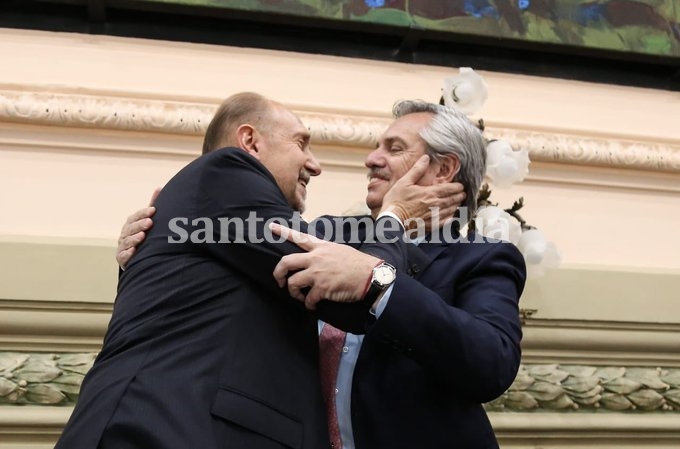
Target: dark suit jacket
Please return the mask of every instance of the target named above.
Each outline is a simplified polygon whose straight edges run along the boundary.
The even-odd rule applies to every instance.
[[[155,224],[133,260],[121,277],[114,309],[101,353],[83,383],[77,406],[56,447],[60,449],[128,449],[297,448],[316,449],[328,446],[325,411],[319,387],[317,318],[276,285],[271,272],[282,255],[301,251],[292,243],[192,243],[168,243],[181,237],[179,229],[169,226],[173,218],[188,218],[180,227],[196,239],[220,241],[224,236],[235,242],[238,227],[230,225],[225,233],[217,218],[246,218],[254,210],[261,219],[254,228],[259,239],[263,237],[265,220],[276,216],[290,221],[293,213],[271,175],[258,161],[239,149],[222,149],[201,157],[184,168],[165,186],[156,202]],[[403,244],[365,246],[365,250],[403,267],[406,259]],[[343,321],[342,305],[323,307],[322,319],[350,330]],[[206,231],[208,222],[214,225],[212,231]]]
[[[389,302],[380,317],[369,326],[360,351],[353,376],[351,407],[354,441],[357,449],[389,448],[394,449],[426,448],[487,449],[498,447],[493,431],[481,404],[499,396],[511,385],[519,368],[521,331],[518,313],[518,301],[525,283],[525,264],[522,256],[513,244],[485,241],[481,243],[422,243],[417,247],[411,245],[410,272],[398,274]]]

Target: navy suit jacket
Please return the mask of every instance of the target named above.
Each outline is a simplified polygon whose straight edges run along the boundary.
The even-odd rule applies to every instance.
[[[224,233],[217,218],[247,218],[252,211],[257,212],[256,235],[263,238],[265,220],[278,216],[290,222],[294,214],[268,170],[246,152],[236,149],[223,149],[202,156],[180,171],[163,189],[156,202],[154,225],[121,278],[112,316],[100,354],[82,384],[79,400],[56,449],[142,449],[293,448],[315,449],[328,447],[326,418],[318,378],[318,348],[317,317],[348,330],[354,330],[346,319],[358,310],[365,316],[370,305],[357,303],[350,307],[332,302],[321,306],[319,316],[313,315],[276,285],[272,272],[282,255],[302,251],[292,243],[222,243],[168,242],[180,239],[179,231],[169,225],[174,218],[187,218],[182,228],[195,239],[236,240],[238,227],[230,225]],[[400,239],[394,244],[363,245],[364,250],[404,268],[407,252]]]
[[[351,401],[351,414],[356,449],[388,448],[393,449],[427,448],[488,449],[499,447],[482,404],[499,396],[511,385],[519,368],[521,331],[518,310],[518,301],[524,287],[526,271],[523,257],[514,245],[486,240],[471,234],[468,241],[481,240],[477,243],[421,243],[418,247],[409,244],[410,266],[408,272],[399,273],[387,305],[380,317],[368,326],[354,371]]]

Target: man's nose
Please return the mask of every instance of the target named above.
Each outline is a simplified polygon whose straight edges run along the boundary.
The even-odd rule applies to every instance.
[[[369,153],[365,161],[365,165],[367,168],[380,167],[384,167],[384,159],[380,155],[380,149],[376,149],[370,153]]]
[[[305,168],[308,170],[310,175],[313,176],[317,176],[321,174],[322,169],[320,164],[313,154],[310,153],[310,157],[307,160],[305,164]]]

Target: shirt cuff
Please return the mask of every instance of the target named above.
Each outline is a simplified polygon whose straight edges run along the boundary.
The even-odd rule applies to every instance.
[[[384,293],[374,310],[371,307],[370,313],[379,318],[382,313],[387,305],[394,285],[392,283]]]
[[[404,224],[400,218],[397,215],[390,211],[384,211],[380,213],[376,219],[376,221],[383,217],[387,216],[390,217],[394,219],[404,228]]]

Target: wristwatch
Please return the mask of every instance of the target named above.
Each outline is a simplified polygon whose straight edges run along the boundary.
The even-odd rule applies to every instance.
[[[386,262],[382,262],[373,268],[368,290],[363,300],[372,303],[379,297],[381,293],[387,289],[396,279],[396,268]]]

